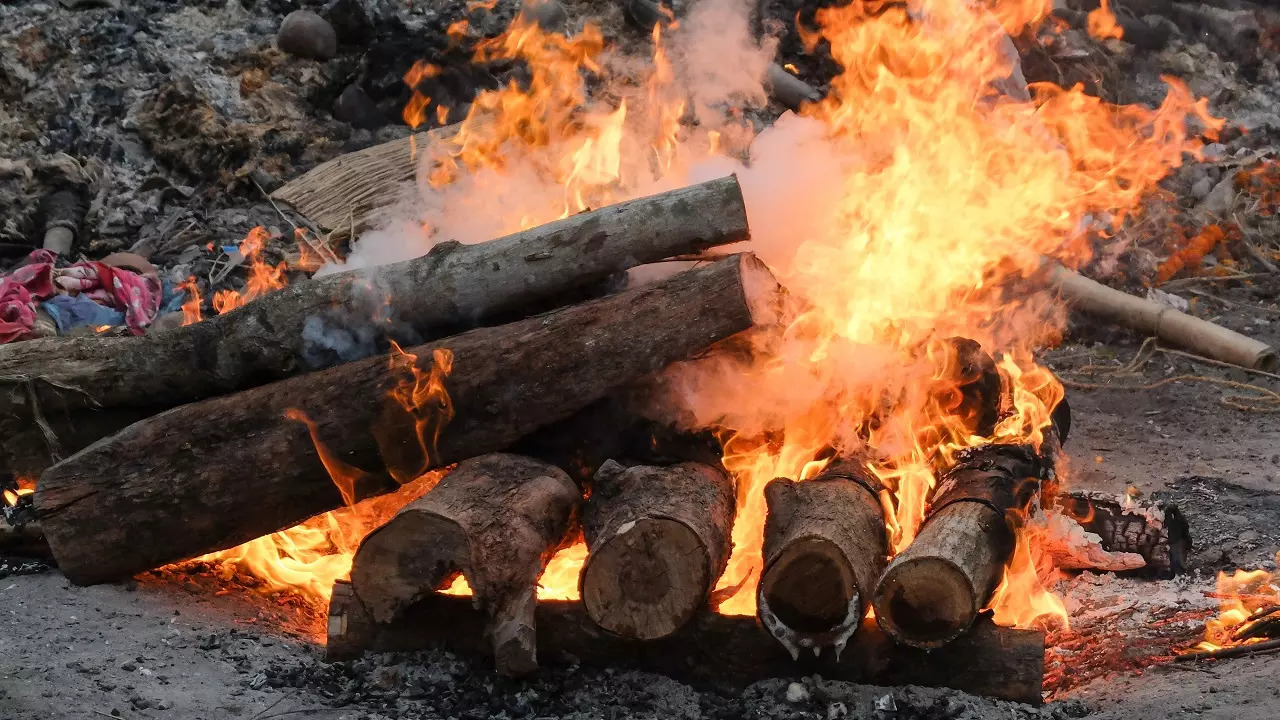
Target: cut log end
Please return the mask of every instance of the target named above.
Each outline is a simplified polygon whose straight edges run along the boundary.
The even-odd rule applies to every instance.
[[[882,575],[873,595],[874,613],[880,626],[899,643],[918,648],[937,648],[955,639],[969,628],[999,582],[1012,545],[1012,534],[1001,515],[983,502],[962,501],[949,504],[931,515],[911,545],[891,562]]]
[[[390,622],[407,606],[423,598],[428,593],[439,589],[462,570],[468,551],[467,533],[457,522],[433,513],[405,513],[368,536],[359,548],[359,562],[353,563],[351,574],[353,587],[358,589],[361,601],[377,622]]]
[[[963,570],[943,558],[921,557],[891,567],[880,582],[875,604],[876,619],[889,635],[915,647],[930,648],[939,647],[957,637],[968,628],[981,608],[979,599]]]
[[[753,254],[745,253],[739,255],[741,283],[746,307],[755,326],[768,326],[777,324],[782,317],[781,296],[778,281],[766,265]]]
[[[611,537],[597,542],[583,571],[581,582],[582,597],[588,613],[602,628],[618,634],[643,640],[657,639],[673,633],[686,623],[705,602],[707,589],[712,582],[706,547],[695,532],[682,522],[666,518],[644,518],[623,526]]]
[[[794,652],[793,646],[841,646],[858,627],[864,612],[855,574],[848,560],[836,544],[825,538],[813,537],[798,540],[787,546],[763,573],[758,590],[757,600],[762,621],[775,637]]]

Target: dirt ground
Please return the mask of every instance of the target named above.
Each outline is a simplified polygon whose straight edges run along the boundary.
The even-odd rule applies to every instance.
[[[128,584],[75,588],[53,570],[0,578],[0,717],[16,720],[57,720],[100,716],[192,719],[300,717],[337,718],[819,718],[856,717],[899,718],[1272,718],[1280,716],[1280,656],[1235,659],[1206,665],[1160,662],[1142,671],[1066,666],[1086,683],[1070,683],[1042,708],[995,702],[950,691],[872,688],[807,679],[799,702],[788,701],[788,681],[761,682],[742,693],[699,691],[659,676],[554,668],[527,682],[510,682],[442,652],[382,656],[338,664],[324,663],[320,646],[305,639],[304,617],[284,599],[239,592],[219,595],[207,578],[169,575]],[[1091,628],[1100,617],[1123,638],[1140,637],[1156,612],[1213,608],[1215,601],[1204,597],[1220,568],[1272,567],[1280,541],[1280,416],[1224,407],[1219,385],[1180,381],[1155,390],[1069,389],[1074,419],[1069,445],[1074,485],[1118,491],[1131,484],[1146,494],[1163,493],[1179,503],[1191,523],[1195,543],[1190,574],[1164,582],[1086,573],[1058,584],[1074,621]],[[1069,343],[1047,355],[1052,365],[1069,383],[1084,382],[1081,366],[1126,363],[1137,349],[1136,339],[1120,336],[1107,343]],[[1244,382],[1273,381],[1156,355],[1141,378],[1091,377],[1094,382],[1134,385],[1181,373],[1236,378]],[[1256,334],[1276,343],[1280,329],[1262,325]],[[1199,624],[1185,622],[1183,638],[1195,637]],[[1226,322],[1249,321],[1239,305]],[[1099,634],[1096,642],[1117,642],[1116,636]]]

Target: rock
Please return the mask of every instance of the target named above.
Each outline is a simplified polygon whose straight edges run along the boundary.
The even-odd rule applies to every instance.
[[[549,32],[560,32],[567,29],[569,18],[568,10],[557,0],[525,0],[521,12],[526,18],[534,22],[542,29]]]
[[[376,129],[386,124],[386,120],[381,111],[363,89],[355,84],[351,84],[342,92],[334,103],[333,114],[336,119],[349,123],[355,128],[371,130]]]
[[[786,698],[788,702],[795,703],[800,703],[806,701],[810,696],[809,690],[803,685],[799,683],[793,682],[788,685],[786,692]]]
[[[376,30],[363,3],[358,0],[332,0],[321,12],[321,16],[330,23],[335,32],[339,43],[345,45],[366,46],[376,38]]]
[[[1238,539],[1240,543],[1251,543],[1257,541],[1261,537],[1259,533],[1253,530],[1245,530],[1239,534]]]
[[[320,60],[324,60],[334,57],[337,52],[338,40],[334,29],[327,20],[312,11],[304,10],[296,10],[285,17],[278,31],[276,45],[282,51],[300,57]]]

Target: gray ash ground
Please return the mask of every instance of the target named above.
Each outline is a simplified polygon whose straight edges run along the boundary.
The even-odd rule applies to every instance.
[[[328,10],[320,3],[152,0],[131,3],[23,1],[0,4],[0,243],[38,244],[41,198],[60,186],[81,188],[88,205],[81,250],[92,257],[131,247],[147,250],[172,279],[206,275],[220,245],[236,241],[256,225],[286,226],[261,193],[329,158],[408,133],[395,119],[409,92],[399,78],[415,59],[430,60],[452,69],[431,93],[459,113],[474,92],[518,73],[516,68],[471,66],[445,36],[448,23],[468,16],[478,36],[499,32],[517,5],[501,0],[491,13],[470,13],[461,0],[409,5],[380,0],[344,0]],[[499,679],[488,666],[435,651],[328,664],[313,638],[320,618],[296,599],[171,573],[121,585],[76,588],[41,562],[0,557],[0,719],[65,720],[95,717],[265,720],[275,717],[370,718],[955,718],[1274,718],[1280,716],[1280,657],[1243,658],[1204,666],[1082,667],[1078,656],[1063,653],[1055,660],[1070,678],[1043,709],[997,702],[946,690],[865,687],[812,679],[761,682],[743,691],[689,687],[655,675],[550,667],[528,682]],[[1146,581],[1085,573],[1060,585],[1075,623],[1130,660],[1142,655],[1137,638],[1170,641],[1153,627],[1164,612],[1211,612],[1213,576],[1222,568],[1271,567],[1280,545],[1280,415],[1227,408],[1219,386],[1187,381],[1148,390],[1122,389],[1184,374],[1224,378],[1278,390],[1276,379],[1157,355],[1134,378],[1082,372],[1084,365],[1122,366],[1138,351],[1138,338],[1081,319],[1047,360],[1064,378],[1105,387],[1070,391],[1075,418],[1072,440],[1073,482],[1087,488],[1165,493],[1183,506],[1196,540],[1190,575],[1170,581]],[[1150,52],[1073,36],[1069,56],[1048,56],[1029,38],[1018,38],[1030,80],[1081,81],[1114,100],[1156,102],[1161,72],[1182,77],[1220,113],[1249,132],[1230,131],[1210,159],[1188,163],[1165,183],[1173,198],[1168,219],[1181,215],[1235,168],[1238,158],[1270,149],[1280,129],[1280,77],[1270,45],[1236,46],[1179,16],[1168,48]],[[1280,343],[1279,284],[1271,277],[1192,284],[1177,290],[1199,314],[1274,344]],[[276,51],[272,41],[281,18],[300,6],[334,17],[341,45],[333,60],[303,60]],[[1097,277],[1133,287],[1167,251],[1158,235],[1131,234],[1099,244],[1104,260],[1089,269]],[[820,86],[835,70],[828,59],[803,53],[792,19],[815,9],[809,0],[762,3],[761,27],[782,34],[782,58]],[[615,8],[569,3],[574,18],[596,11],[607,17],[606,34],[631,43]],[[1170,2],[1117,0],[1122,12],[1168,18]],[[353,86],[370,99],[361,116],[336,113],[336,99]],[[1266,270],[1239,247],[1231,258],[1210,256],[1204,265],[1233,261],[1239,271]],[[1191,637],[1199,628],[1190,621],[1179,632]]]

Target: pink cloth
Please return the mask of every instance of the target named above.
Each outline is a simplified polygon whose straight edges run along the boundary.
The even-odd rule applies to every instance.
[[[125,323],[135,335],[143,334],[158,312],[162,290],[158,278],[91,261],[80,262],[65,268],[55,268],[56,254],[44,249],[34,251],[28,258],[28,264],[18,268],[0,281],[0,344],[32,337],[35,318],[35,301],[48,299],[56,294],[83,294],[102,305],[125,312]]]

